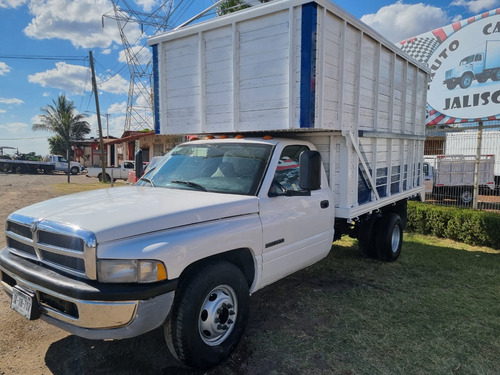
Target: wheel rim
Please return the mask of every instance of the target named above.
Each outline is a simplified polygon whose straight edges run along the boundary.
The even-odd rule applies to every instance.
[[[472,200],[472,196],[471,192],[467,191],[466,191],[462,193],[461,199],[464,204],[467,204],[471,202]]]
[[[393,230],[391,242],[391,249],[394,254],[398,252],[400,241],[400,234],[401,236],[400,227],[397,225],[395,225]]]
[[[462,82],[463,86],[466,87],[470,86],[470,85],[472,82],[472,80],[470,76],[468,76],[464,78]]]
[[[216,346],[223,342],[231,333],[234,328],[234,324],[237,318],[237,298],[235,292],[230,286],[224,285],[215,288],[208,294],[204,301],[200,310],[199,319],[199,332],[200,336],[205,343],[210,346]]]

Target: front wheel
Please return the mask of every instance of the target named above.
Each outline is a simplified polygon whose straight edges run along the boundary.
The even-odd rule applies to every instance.
[[[75,175],[79,173],[79,168],[77,167],[72,167],[70,171],[72,175]]]
[[[460,83],[460,87],[463,89],[467,88],[471,85],[473,80],[473,76],[470,74],[466,74],[461,78]]]
[[[197,368],[208,368],[217,365],[231,354],[242,336],[248,319],[249,311],[249,297],[248,284],[242,272],[233,264],[226,262],[214,262],[207,265],[193,273],[180,282],[171,312],[165,324],[165,338],[170,351],[180,361],[189,366]]]
[[[398,214],[389,212],[383,215],[377,222],[375,240],[375,247],[378,260],[390,262],[395,261],[400,256],[403,239],[403,225],[400,217]]]

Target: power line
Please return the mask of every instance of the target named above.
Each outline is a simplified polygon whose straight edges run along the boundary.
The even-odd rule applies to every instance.
[[[47,139],[47,136],[43,137],[38,137],[20,138],[0,138],[0,141],[7,141],[22,140],[26,140],[43,139]]]
[[[83,61],[87,59],[88,59],[88,57],[82,56],[54,56],[32,55],[8,55],[0,54],[0,59],[7,59],[30,60],[51,60],[78,61]]]

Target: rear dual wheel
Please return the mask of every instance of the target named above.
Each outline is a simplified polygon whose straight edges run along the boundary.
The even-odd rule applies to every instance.
[[[383,261],[390,262],[394,261],[400,256],[403,239],[403,233],[404,225],[399,214],[391,212],[387,212],[382,215],[373,215],[362,223],[359,230],[358,241],[358,245],[363,255]]]
[[[382,261],[393,262],[400,256],[403,239],[403,225],[400,216],[395,213],[387,213],[380,218],[376,224],[377,229],[375,235],[375,243],[377,258]]]

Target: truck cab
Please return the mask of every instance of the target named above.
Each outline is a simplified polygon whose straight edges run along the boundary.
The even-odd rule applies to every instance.
[[[462,59],[457,67],[446,71],[444,83],[450,91],[458,85],[463,89],[467,88],[471,85],[473,80],[476,79],[481,83],[485,82],[487,78],[483,80],[482,76],[485,67],[484,58],[485,53],[477,53],[468,56]]]

